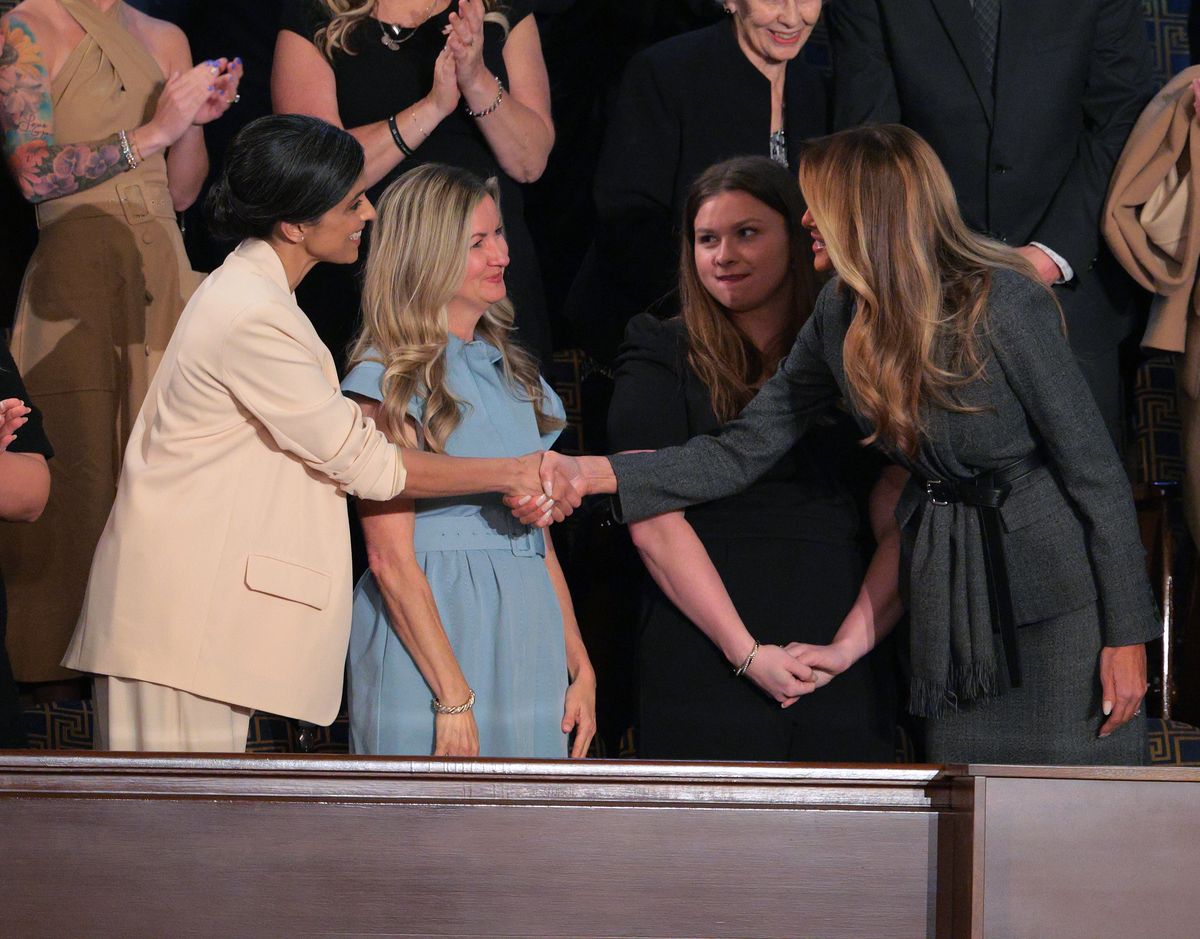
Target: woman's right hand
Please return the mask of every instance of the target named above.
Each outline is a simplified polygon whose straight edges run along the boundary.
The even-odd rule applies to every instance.
[[[5,451],[10,444],[16,439],[16,431],[27,422],[31,409],[25,405],[23,401],[14,398],[0,401],[0,452]]]
[[[802,696],[812,692],[817,686],[813,670],[808,666],[798,661],[783,648],[776,645],[761,645],[750,666],[744,674],[784,708],[791,706]]]
[[[479,742],[477,725],[473,713],[468,711],[461,714],[445,714],[439,713],[435,715],[435,739],[434,756],[475,757],[479,755]]]
[[[835,677],[850,668],[856,661],[854,654],[845,643],[834,642],[828,645],[817,645],[793,642],[784,650],[798,662],[811,668],[815,682],[814,688],[821,688]]]
[[[441,118],[447,117],[458,106],[461,96],[458,84],[455,60],[448,46],[442,49],[435,62],[432,87],[426,99]]]
[[[546,459],[557,454],[537,452],[518,457],[518,477],[504,494],[504,502],[512,510],[512,514],[523,524],[539,527],[546,527],[553,523],[563,521],[581,503],[581,496],[561,469],[548,471],[543,468]]]
[[[148,123],[137,129],[136,142],[144,157],[168,148],[189,129],[210,97],[218,94],[218,79],[226,66],[223,60],[202,63],[183,73],[172,73],[161,91],[153,116]]]

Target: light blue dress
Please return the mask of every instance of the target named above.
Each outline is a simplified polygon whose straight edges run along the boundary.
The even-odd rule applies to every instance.
[[[568,680],[562,614],[545,565],[545,542],[542,531],[518,524],[497,494],[457,499],[417,500],[413,543],[458,663],[476,695],[474,713],[479,732],[481,756],[520,758],[564,758],[567,754],[567,738],[560,729]],[[393,629],[373,575],[368,571],[356,585],[347,668],[351,752],[363,754],[430,755],[434,746],[434,716],[430,705],[432,693]],[[550,447],[559,433],[538,434],[534,410],[505,380],[499,350],[480,339],[467,343],[451,335],[446,352],[448,389],[466,404],[460,424],[445,442],[446,454],[469,457],[515,456]],[[382,364],[363,361],[343,381],[342,390],[381,401]],[[565,412],[558,396],[543,381],[544,409],[562,418]],[[407,411],[419,424],[423,419],[424,399],[412,399]]]

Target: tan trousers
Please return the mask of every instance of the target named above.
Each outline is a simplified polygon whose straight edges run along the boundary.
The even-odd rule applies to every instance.
[[[95,750],[245,753],[252,709],[231,705],[165,686],[136,680],[109,676],[97,676],[94,683],[95,721]]]

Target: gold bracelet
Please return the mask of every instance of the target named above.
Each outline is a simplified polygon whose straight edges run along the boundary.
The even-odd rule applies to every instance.
[[[760,646],[759,642],[755,641],[753,647],[744,661],[741,666],[735,669],[735,676],[739,677],[743,676],[747,672],[759,650]]]
[[[475,692],[469,688],[469,696],[465,703],[455,706],[448,706],[441,703],[437,697],[432,698],[431,707],[435,713],[440,714],[455,715],[465,713],[472,710],[476,697]]]

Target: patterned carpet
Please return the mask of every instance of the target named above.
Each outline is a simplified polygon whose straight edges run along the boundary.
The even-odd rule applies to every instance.
[[[313,753],[332,754],[349,752],[347,720],[343,713],[330,727],[319,727],[272,715],[258,713],[252,719],[248,736],[247,753]],[[25,727],[30,747],[39,750],[92,750],[92,701],[83,701],[26,708],[24,713]],[[1148,718],[1149,730],[1148,764],[1155,765],[1200,766],[1200,729],[1178,721],[1168,721]],[[591,756],[629,758],[636,756],[631,732],[627,733],[614,754],[605,753],[602,748],[594,747]],[[912,756],[906,744],[902,743],[897,753],[898,761],[911,762]]]

